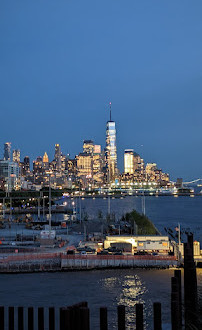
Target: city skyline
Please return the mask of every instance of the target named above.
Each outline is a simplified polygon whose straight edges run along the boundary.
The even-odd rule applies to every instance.
[[[201,176],[201,165],[202,161],[201,144],[202,137],[200,124],[202,119],[201,107],[202,103],[201,91],[202,51],[201,39],[202,29],[201,13],[202,5],[201,1],[184,1],[182,6],[179,0],[163,3],[159,0],[154,3],[150,1],[136,2],[129,0],[126,5],[123,1],[104,1],[100,3],[90,0],[73,3],[62,0],[59,7],[55,0],[30,3],[22,0],[22,6],[13,0],[9,3],[3,0],[1,6],[0,40],[2,47],[0,58],[1,75],[0,80],[1,93],[0,106],[2,126],[0,140],[0,146],[6,141],[12,141],[14,149],[20,149],[23,156],[27,155],[32,148],[31,160],[47,151],[49,156],[53,155],[52,146],[58,142],[66,153],[77,154],[81,148],[81,140],[90,139],[105,146],[105,124],[108,119],[108,104],[112,100],[113,114],[117,131],[118,167],[123,170],[123,154],[125,148],[132,148],[147,161],[155,162],[171,174],[172,178],[182,177],[186,180]]]
[[[137,153],[130,149],[130,156],[126,148],[124,152],[124,171],[120,170],[117,165],[116,123],[112,119],[111,102],[109,102],[110,115],[109,119],[106,123],[106,142],[104,150],[100,145],[95,144],[93,140],[83,140],[83,150],[72,158],[69,154],[63,154],[60,144],[56,143],[54,157],[51,161],[46,151],[43,156],[39,155],[33,161],[33,168],[31,165],[32,161],[29,156],[25,156],[23,161],[21,157],[20,149],[12,149],[11,142],[4,142],[4,156],[0,161],[0,188],[5,191],[20,190],[39,190],[51,184],[56,189],[73,189],[95,190],[100,191],[103,189],[119,189],[134,190],[138,188],[158,188],[170,186],[173,184],[170,180],[169,174],[162,171],[155,162],[149,163],[145,163],[144,159]]]

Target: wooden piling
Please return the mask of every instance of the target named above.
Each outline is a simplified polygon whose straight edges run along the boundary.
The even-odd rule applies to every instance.
[[[23,307],[18,307],[18,330],[24,330],[24,314]]]
[[[143,305],[142,303],[138,303],[137,305],[136,303],[136,330],[143,330],[143,323],[144,325],[143,316]]]
[[[101,307],[100,310],[100,330],[108,330],[108,326],[107,313],[107,308],[105,307]]]
[[[38,330],[44,330],[44,309],[43,307],[39,307],[38,310]]]
[[[28,307],[28,330],[34,330],[34,311],[33,307]]]
[[[4,307],[2,306],[0,306],[0,330],[4,330],[4,323],[5,325],[4,318]]]
[[[179,310],[180,312],[179,303],[179,289],[178,278],[174,277],[172,277],[171,280],[171,320],[172,330],[179,330],[181,327],[180,321],[180,317]]]
[[[161,311],[161,303],[157,302],[154,302],[153,305],[153,318],[154,330],[162,330],[162,326]]]
[[[182,287],[181,280],[181,270],[177,269],[175,270],[174,271],[174,278],[175,276],[178,280],[178,288],[179,292],[178,290],[179,298],[179,313],[180,321],[180,325],[182,325],[182,289],[181,285]]]
[[[81,321],[82,326],[82,330],[90,330],[90,313],[89,308],[85,307],[81,307],[80,309]]]
[[[71,323],[71,315],[70,308],[60,308],[60,330],[65,330],[74,328],[73,327],[73,325]]]
[[[198,318],[198,306],[197,287],[197,283],[196,268],[193,256],[193,235],[189,233],[188,238],[188,242],[184,244],[184,294],[185,316],[185,327],[188,327],[187,328],[191,325],[196,327],[197,329],[199,323]]]
[[[125,330],[125,306],[123,305],[119,305],[117,309],[118,311],[118,330]]]
[[[55,330],[55,308],[53,307],[49,307],[49,330]]]
[[[8,318],[9,316],[8,323],[8,329],[10,330],[14,330],[14,307],[9,307],[8,312]]]

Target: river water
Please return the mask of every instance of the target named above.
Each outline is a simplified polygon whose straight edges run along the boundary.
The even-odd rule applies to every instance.
[[[162,234],[166,234],[163,227],[170,227],[175,233],[175,227],[180,223],[182,231],[192,231],[194,235],[194,239],[198,240],[202,243],[202,196],[196,196],[192,197],[186,196],[180,196],[176,197],[172,196],[145,196],[145,208],[146,214],[159,230]],[[125,213],[135,209],[141,213],[142,211],[142,197],[136,196],[128,196],[122,199],[118,198],[114,199],[110,198],[110,210],[115,216],[118,221]],[[104,218],[108,211],[108,199],[98,198],[86,198],[81,200],[81,207],[82,213],[87,213],[89,218],[92,219],[98,216],[98,212],[101,211]],[[73,202],[79,206],[79,200],[66,199],[70,207]],[[184,235],[183,239],[186,239],[186,235]],[[57,216],[63,217],[63,215],[59,215]]]
[[[116,309],[118,304],[125,304],[127,312],[127,329],[134,329],[134,305],[137,301],[145,303],[146,329],[152,329],[152,303],[158,301],[162,303],[162,309],[163,329],[170,329],[170,280],[173,275],[173,270],[135,269],[126,269],[124,270],[100,270],[92,271],[72,272],[32,274],[0,274],[0,289],[1,305],[28,306],[64,306],[76,303],[80,301],[88,301],[91,311],[91,329],[99,329],[99,307],[104,305],[108,307],[109,315],[109,329],[116,329],[117,323],[117,316]],[[202,217],[202,197],[198,196],[194,197],[154,197],[150,196],[146,198],[146,213],[160,231],[164,234],[164,227],[170,227],[174,229],[179,221],[183,229],[189,229],[194,232],[194,238],[202,241],[201,225]],[[142,201],[141,197],[126,197],[123,199],[111,199],[110,207],[117,219],[130,210],[135,209],[141,212],[142,208]],[[87,212],[90,219],[96,216],[100,209],[105,217],[108,207],[108,200],[99,198],[95,199],[87,198],[81,201],[82,212]],[[201,289],[202,283],[202,269],[197,269],[199,289]],[[64,217],[58,213],[57,217]],[[69,199],[68,203],[71,204],[72,200]]]

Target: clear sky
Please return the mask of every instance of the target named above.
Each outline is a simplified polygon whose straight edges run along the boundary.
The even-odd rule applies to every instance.
[[[0,159],[3,155],[3,143],[7,141],[12,142],[12,147],[20,149],[23,157],[28,154],[32,159],[46,152],[52,159],[55,143],[61,143],[63,153],[69,153],[73,157],[81,151],[83,139],[91,139],[105,147],[105,129],[108,118],[108,102],[112,101],[112,119],[116,121],[117,129],[118,164],[123,170],[123,151],[127,148],[133,148],[148,162],[156,162],[160,168],[170,173],[171,178],[182,177],[186,180],[202,176],[202,0],[48,0],[0,0],[0,116],[1,120],[0,139]]]

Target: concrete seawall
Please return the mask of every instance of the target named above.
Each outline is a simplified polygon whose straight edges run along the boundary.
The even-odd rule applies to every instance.
[[[158,257],[148,256],[130,256],[120,255],[122,256],[114,255],[105,256],[97,255],[67,255],[60,253],[49,253],[33,254],[26,253],[28,254],[14,254],[4,257],[0,258],[0,273],[9,273],[32,272],[55,271],[80,270],[100,269],[113,268],[163,268],[174,267],[178,265],[178,263],[175,257],[164,257],[156,256]]]
[[[154,258],[150,256],[143,256],[139,257],[133,256],[92,256],[89,255],[80,257],[74,256],[62,256],[61,261],[61,269],[77,270],[92,269],[115,268],[153,268],[151,267],[158,268],[165,268],[177,266],[178,263],[175,257],[170,257],[164,258],[160,257]]]

